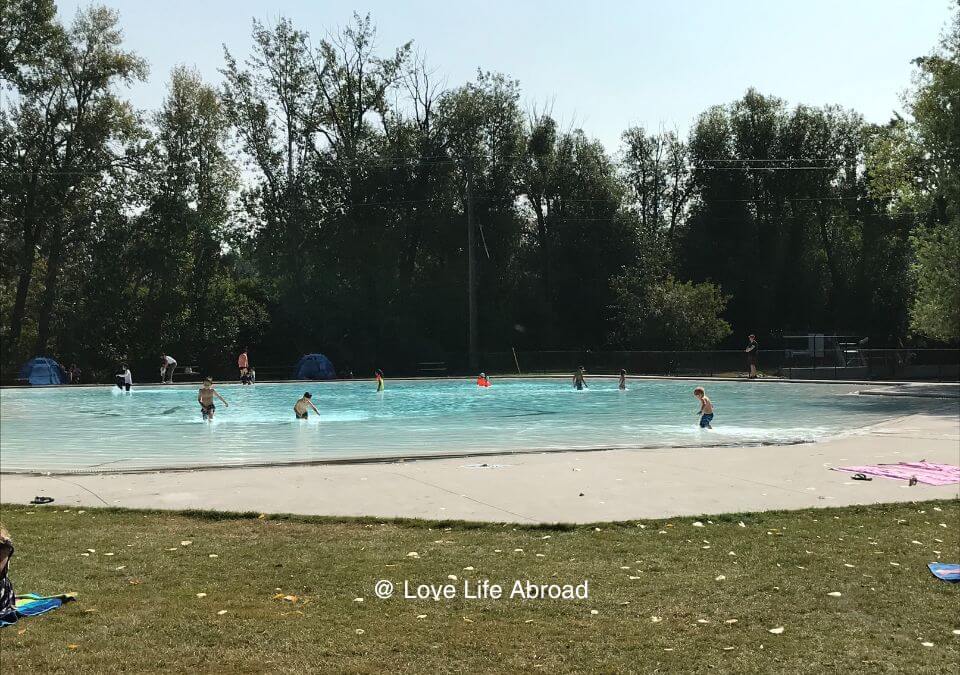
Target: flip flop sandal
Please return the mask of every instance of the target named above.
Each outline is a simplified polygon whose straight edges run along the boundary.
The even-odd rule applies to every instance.
[[[872,478],[862,473],[855,473],[852,478],[853,480],[864,481],[872,481]]]
[[[37,496],[29,503],[35,505],[41,505],[50,503],[54,502],[54,498],[50,497],[42,496]]]

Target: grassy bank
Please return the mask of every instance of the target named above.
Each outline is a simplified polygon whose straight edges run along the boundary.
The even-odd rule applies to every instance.
[[[881,671],[947,672],[960,660],[960,587],[937,581],[926,569],[927,561],[960,561],[960,504],[949,501],[710,518],[697,528],[692,518],[567,528],[312,519],[4,506],[0,512],[17,545],[11,573],[18,592],[78,592],[78,602],[0,631],[3,671],[304,671],[575,671]],[[462,599],[463,579],[499,582],[508,596],[515,579],[572,585],[590,580],[587,600]],[[459,597],[447,600],[377,599],[373,585],[377,581],[454,584]]]

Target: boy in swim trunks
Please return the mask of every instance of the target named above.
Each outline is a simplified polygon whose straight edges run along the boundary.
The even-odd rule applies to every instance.
[[[214,395],[223,402],[225,406],[229,407],[228,403],[213,387],[213,379],[208,377],[204,381],[204,385],[199,389],[197,401],[200,403],[202,416],[205,421],[212,421],[215,411],[215,406],[213,401]]]
[[[578,391],[583,389],[586,385],[584,377],[585,371],[584,367],[580,366],[574,373],[573,376],[573,385]]]
[[[711,423],[714,416],[713,406],[711,401],[706,395],[703,387],[696,387],[694,391],[694,396],[700,400],[701,406],[697,414],[701,415],[700,423],[700,427],[704,429],[712,429]]]
[[[295,403],[294,408],[296,419],[307,419],[308,417],[309,409],[313,408],[313,411],[319,415],[319,411],[312,402],[312,396],[310,392],[305,392],[302,398]]]

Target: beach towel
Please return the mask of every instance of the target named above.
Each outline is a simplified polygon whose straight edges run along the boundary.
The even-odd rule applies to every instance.
[[[885,464],[842,467],[833,467],[834,470],[852,473],[861,473],[868,475],[907,480],[915,476],[918,482],[930,485],[944,485],[960,483],[960,467],[952,465],[922,461],[918,462],[904,462],[893,464]]]
[[[931,573],[939,579],[954,583],[960,582],[960,564],[942,563],[934,562],[928,564]]]
[[[59,607],[65,603],[76,599],[75,594],[69,593],[55,596],[42,596],[34,594],[16,595],[15,609],[5,614],[0,616],[0,627],[11,625],[21,618],[35,616],[49,612]]]

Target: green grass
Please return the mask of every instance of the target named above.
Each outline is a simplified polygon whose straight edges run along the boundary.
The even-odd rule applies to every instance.
[[[960,660],[960,587],[936,580],[926,569],[927,561],[960,561],[960,505],[955,500],[896,505],[711,517],[701,529],[689,518],[593,526],[539,528],[522,526],[234,515],[1,506],[0,514],[17,544],[11,575],[19,592],[78,592],[78,602],[0,631],[2,671],[204,671],[237,672],[327,670],[335,672],[516,672],[611,671],[949,672]],[[372,589],[376,579],[444,584],[450,574],[508,585],[515,579],[563,583],[590,582],[590,599],[581,601],[463,600],[377,600]]]

